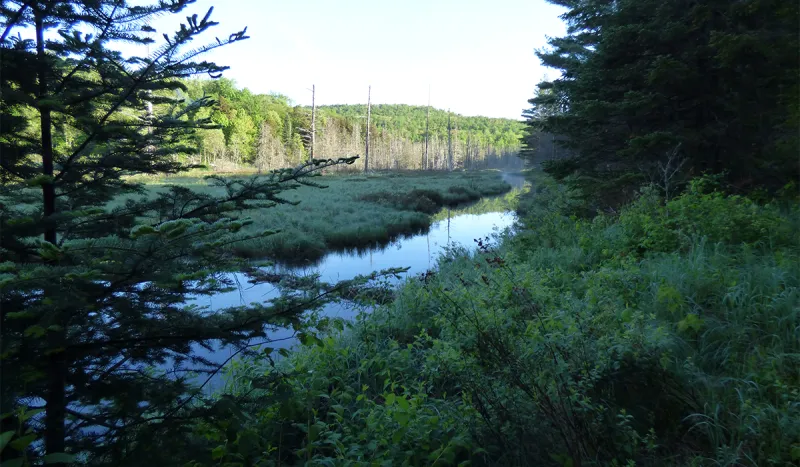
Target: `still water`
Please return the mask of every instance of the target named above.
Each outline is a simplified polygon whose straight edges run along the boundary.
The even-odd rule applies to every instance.
[[[428,232],[397,240],[386,247],[362,252],[329,253],[315,266],[283,269],[285,271],[301,275],[320,274],[320,279],[328,283],[349,279],[379,270],[396,267],[408,267],[409,271],[405,275],[415,275],[434,267],[438,257],[446,246],[459,244],[470,248],[474,247],[474,239],[482,238],[511,226],[514,220],[514,214],[503,212],[491,212],[482,214],[462,214],[434,223]],[[266,284],[251,286],[247,284],[245,275],[240,274],[234,275],[241,285],[238,290],[207,297],[194,303],[217,309],[264,301],[274,297],[275,291],[273,286]]]
[[[428,232],[400,239],[383,248],[357,253],[330,253],[314,266],[284,270],[298,275],[319,274],[321,280],[329,283],[349,279],[383,269],[398,267],[409,268],[402,276],[411,277],[435,267],[437,259],[447,246],[461,245],[471,250],[475,248],[475,239],[490,236],[512,226],[516,216],[510,212],[490,212],[481,214],[458,214],[432,224]],[[208,306],[212,310],[235,306],[266,302],[278,295],[276,288],[270,284],[251,285],[244,274],[234,274],[235,278],[240,285],[237,290],[195,300],[195,304]],[[268,334],[269,343],[263,344],[275,349],[292,347],[297,344],[290,329],[279,329]],[[323,316],[352,319],[362,310],[346,303],[334,303],[326,306],[322,311]],[[225,362],[236,352],[234,348],[224,347],[209,351],[198,346],[194,349],[196,354],[217,363]],[[208,387],[215,388],[221,384],[221,378],[215,378]]]
[[[328,254],[316,264],[304,267],[284,267],[281,271],[300,275],[319,274],[319,279],[330,284],[389,268],[409,268],[403,278],[412,277],[435,267],[438,259],[448,246],[460,245],[472,251],[476,248],[475,239],[487,237],[511,227],[515,220],[515,215],[509,211],[480,213],[476,214],[446,210],[434,217],[441,220],[433,223],[427,232],[398,239],[387,246],[359,252],[336,252]],[[270,284],[249,284],[244,274],[232,274],[239,286],[233,291],[195,299],[193,303],[207,307],[212,311],[229,307],[268,302],[279,295],[277,288]],[[290,329],[279,329],[268,333],[265,345],[275,349],[290,348],[298,343]],[[352,319],[363,310],[347,303],[333,303],[325,306],[321,311],[322,315],[334,318]],[[220,347],[210,351],[196,345],[195,353],[217,364],[227,362],[236,352],[236,348]],[[520,174],[503,173],[503,180],[518,190],[526,183]],[[217,375],[206,388],[218,388],[223,380]],[[249,344],[255,344],[266,339],[260,339]]]

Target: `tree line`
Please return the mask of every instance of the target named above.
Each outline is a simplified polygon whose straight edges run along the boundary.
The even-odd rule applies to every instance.
[[[419,170],[472,169],[519,167],[523,164],[516,158],[524,128],[520,121],[482,117],[468,117],[441,110],[417,106],[380,104],[372,106],[370,128],[370,168],[377,169]],[[190,80],[186,82],[188,99],[198,99],[204,96],[213,98],[218,105],[203,110],[203,117],[211,119],[219,128],[199,132],[196,138],[200,151],[194,161],[221,169],[248,166],[264,171],[294,165],[306,160],[310,156],[312,108],[295,105],[285,96],[278,94],[256,94],[247,89],[239,89],[233,80],[222,78],[215,80]],[[365,151],[367,104],[317,106],[315,141],[316,155],[322,157],[345,157],[349,155],[363,155]],[[428,161],[425,160],[426,127],[428,143]],[[347,168],[355,171],[358,165]]]

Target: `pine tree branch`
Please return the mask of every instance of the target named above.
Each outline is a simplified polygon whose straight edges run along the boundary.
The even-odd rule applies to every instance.
[[[276,342],[286,341],[294,338],[296,333],[288,337],[274,340],[264,341],[254,344],[248,344],[240,348],[221,363],[217,365],[217,367],[199,387],[197,388],[198,392],[203,390],[208,383],[232,360],[241,353],[250,348]],[[157,420],[161,420],[169,418],[182,409],[195,398],[197,393],[195,393],[169,412],[163,416],[158,417],[154,417],[143,420],[138,424],[145,423]]]
[[[217,328],[212,331],[207,331],[202,333],[178,335],[164,335],[125,339],[113,339],[69,345],[65,346],[65,351],[75,353],[86,353],[110,347],[133,349],[152,347],[151,342],[194,342],[218,339],[223,337],[228,333],[243,330],[260,321],[266,321],[262,316],[248,319],[229,327],[223,328]],[[352,286],[351,281],[346,281],[334,287],[318,294],[310,299],[306,299],[292,306],[271,315],[272,318],[291,314],[306,308],[310,305],[324,298]]]
[[[153,59],[149,63],[138,75],[124,93],[98,121],[95,128],[73,152],[62,165],[62,169],[55,179],[60,180],[68,170],[73,161],[88,147],[89,143],[97,137],[101,129],[112,115],[119,109],[142,84],[148,82],[148,77],[158,62],[172,53],[186,42],[192,39],[192,35],[187,35],[181,41],[177,40],[166,47]]]
[[[222,362],[214,364],[213,370],[191,369],[185,369],[186,372],[191,372],[195,373],[201,371],[208,375],[204,382],[199,386],[194,386],[195,392],[163,415],[142,418],[133,422],[128,423],[121,426],[108,423],[99,418],[68,409],[68,413],[74,417],[92,424],[96,426],[101,426],[110,430],[124,430],[145,424],[157,421],[172,420],[191,420],[203,417],[206,415],[176,417],[175,414],[182,410],[193,400],[197,398],[202,391],[226,365],[243,352],[251,348],[274,343],[288,341],[295,338],[296,332],[287,337],[267,340],[245,345],[240,347],[232,354]],[[150,378],[156,381],[160,378]],[[83,428],[78,425],[78,429]]]
[[[0,38],[0,45],[6,42],[7,37],[11,30],[17,23],[21,18],[26,10],[36,2],[33,0],[28,0],[23,3],[19,8],[12,18],[7,22],[4,30]]]
[[[69,81],[92,56],[91,52],[85,55],[78,63],[61,81],[58,87],[55,89],[53,94],[58,94],[64,90]],[[115,5],[110,15],[107,16],[105,26],[95,40],[95,44],[101,44],[112,25],[115,19],[114,16],[119,6]]]

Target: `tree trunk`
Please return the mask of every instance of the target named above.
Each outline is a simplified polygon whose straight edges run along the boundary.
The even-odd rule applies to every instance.
[[[447,164],[448,162],[447,170],[452,172],[453,168],[453,156],[452,139],[452,135],[451,114],[448,108],[448,159]]]
[[[315,156],[315,144],[316,122],[315,91],[315,85],[312,85],[312,111],[311,134],[311,138],[310,159],[313,160]]]
[[[471,132],[468,132],[467,136],[466,149],[464,165],[465,170],[469,170],[471,167]]]
[[[371,109],[371,85],[368,88],[368,101],[367,116],[366,127],[365,150],[365,159],[364,170],[366,174],[369,169],[369,160],[370,138],[370,131]]]
[[[41,105],[41,100],[48,98],[47,74],[48,70],[47,59],[44,48],[45,43],[43,35],[44,29],[42,13],[37,12],[35,19],[38,67],[38,93],[41,130],[42,158],[42,174],[48,178],[42,183],[43,201],[43,213],[45,220],[44,240],[55,245],[57,241],[56,225],[49,218],[55,214],[55,187],[52,179],[54,171],[52,132],[52,121],[50,109]],[[62,317],[58,316],[55,323],[61,326],[61,330],[48,332],[48,345],[53,351],[49,357],[45,423],[45,449],[48,454],[64,452],[65,448],[66,386],[66,369],[63,352],[55,350],[63,346],[65,328]]]
[[[425,137],[424,154],[423,165],[422,169],[427,171],[428,165],[428,156],[429,134],[429,125],[430,103],[430,87],[429,89],[429,94],[428,105],[426,111],[426,116]]]

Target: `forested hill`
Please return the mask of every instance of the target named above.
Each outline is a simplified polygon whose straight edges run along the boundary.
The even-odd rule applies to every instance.
[[[500,147],[509,147],[517,145],[523,134],[525,126],[523,122],[509,119],[482,117],[484,116],[466,116],[430,107],[429,131],[432,136],[447,137],[448,121],[455,137],[457,131],[458,138],[466,142],[469,138]],[[372,106],[371,117],[373,124],[380,129],[389,129],[394,133],[414,141],[424,141],[427,107],[401,104],[380,104]],[[336,115],[351,119],[365,116],[368,108],[364,103],[355,105],[338,105],[322,106],[318,108],[323,115]]]
[[[437,109],[430,108],[427,162],[425,156],[425,133],[427,108],[404,105],[374,105],[372,109],[370,125],[370,168],[377,169],[467,169],[521,167],[522,161],[517,158],[525,124],[514,120],[483,117],[467,117]],[[222,169],[251,164],[265,170],[297,164],[310,156],[311,107],[295,106],[287,97],[277,94],[256,94],[247,89],[239,89],[232,80],[224,79],[214,80],[192,80],[186,82],[188,97],[192,99],[210,95],[218,104],[210,109],[203,109],[201,117],[209,117],[222,128],[198,132],[197,139],[200,150],[199,161]],[[320,106],[317,111],[315,158],[334,158],[364,154],[367,105]]]

